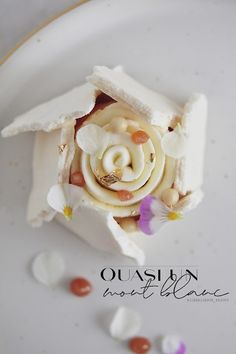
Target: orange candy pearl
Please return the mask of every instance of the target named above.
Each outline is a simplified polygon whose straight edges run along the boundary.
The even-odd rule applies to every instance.
[[[131,137],[133,142],[136,144],[143,144],[147,142],[149,138],[149,135],[145,132],[141,130],[138,130],[133,133]]]
[[[126,190],[119,190],[118,192],[117,190],[118,197],[121,201],[125,201],[129,200],[133,198],[133,194],[130,191]]]
[[[133,337],[129,342],[129,347],[131,351],[137,354],[144,354],[148,353],[151,348],[151,344],[148,338],[142,337]]]
[[[79,172],[75,172],[71,175],[70,180],[71,184],[76,185],[82,187],[85,185],[85,180],[83,175],[81,171],[77,171]]]
[[[70,285],[70,289],[73,294],[80,297],[86,296],[91,293],[92,289],[91,283],[86,279],[84,278],[75,278],[75,279],[71,281]]]

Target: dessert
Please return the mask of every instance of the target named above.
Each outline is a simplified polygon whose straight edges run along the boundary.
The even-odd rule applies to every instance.
[[[135,258],[139,264],[143,264],[145,257],[143,250],[136,244],[135,236],[138,232],[148,239],[148,235],[156,235],[163,222],[181,219],[186,212],[196,207],[203,197],[202,189],[204,148],[207,113],[207,101],[203,94],[193,94],[184,107],[180,107],[169,99],[143,86],[130,77],[119,67],[112,70],[106,67],[95,67],[92,75],[87,78],[87,83],[74,89],[63,95],[41,105],[18,117],[1,133],[5,137],[28,131],[36,131],[35,140],[33,170],[33,185],[28,205],[28,221],[34,226],[41,226],[44,221],[51,221],[54,217],[69,229],[97,248],[126,255]]]

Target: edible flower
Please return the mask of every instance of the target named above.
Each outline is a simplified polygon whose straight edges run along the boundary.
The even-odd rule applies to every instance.
[[[168,336],[164,336],[162,340],[162,346],[161,344],[162,352],[164,354],[185,354],[186,352],[186,346],[182,339],[175,335],[166,335]]]
[[[95,124],[89,124],[79,129],[76,135],[76,141],[79,147],[86,153],[90,155],[95,155],[99,158],[101,159],[103,154],[107,147],[109,143],[110,139],[110,133],[106,131],[102,128],[99,126]]]
[[[140,218],[138,222],[140,228],[145,234],[150,235],[155,234],[163,224],[169,221],[173,221],[182,219],[182,213],[177,210],[173,208],[167,207],[161,200],[154,197],[155,196],[147,195],[142,201],[140,207]]]
[[[173,131],[170,131],[164,134],[161,141],[161,147],[165,154],[171,157],[176,159],[180,158],[185,155],[187,148],[187,139],[180,124],[178,123]]]
[[[49,191],[47,197],[47,201],[51,208],[64,215],[64,216],[69,222],[73,217],[74,213],[78,207],[81,201],[83,194],[83,189],[77,186],[71,184],[65,183],[63,184],[57,184],[52,186]]]

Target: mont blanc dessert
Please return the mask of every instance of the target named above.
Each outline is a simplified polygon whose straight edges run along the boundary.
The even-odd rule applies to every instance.
[[[186,213],[197,206],[202,199],[203,164],[207,110],[207,100],[203,94],[193,94],[182,108],[167,98],[143,86],[125,73],[120,66],[113,69],[101,66],[95,68],[85,84],[77,87],[61,96],[42,104],[18,117],[1,132],[6,137],[29,131],[35,131],[35,140],[33,164],[33,187],[29,198],[27,218],[32,226],[41,226],[44,221],[48,222],[55,218],[69,229],[97,248],[133,257],[140,264],[144,264],[145,254],[136,241],[136,235],[140,234],[148,241],[148,237],[157,235],[161,226],[166,223],[182,219]]]

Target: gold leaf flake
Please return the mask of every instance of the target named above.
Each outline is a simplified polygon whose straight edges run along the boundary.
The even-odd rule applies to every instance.
[[[66,144],[62,144],[58,146],[59,153],[62,153],[66,147],[68,145]]]
[[[152,163],[154,161],[155,155],[154,153],[150,153],[150,162]]]
[[[119,169],[114,170],[112,173],[120,179],[121,179],[123,174],[122,169],[118,168]]]
[[[109,174],[99,178],[100,183],[106,187],[108,187],[113,184],[121,180],[121,176],[118,176],[113,172]]]

